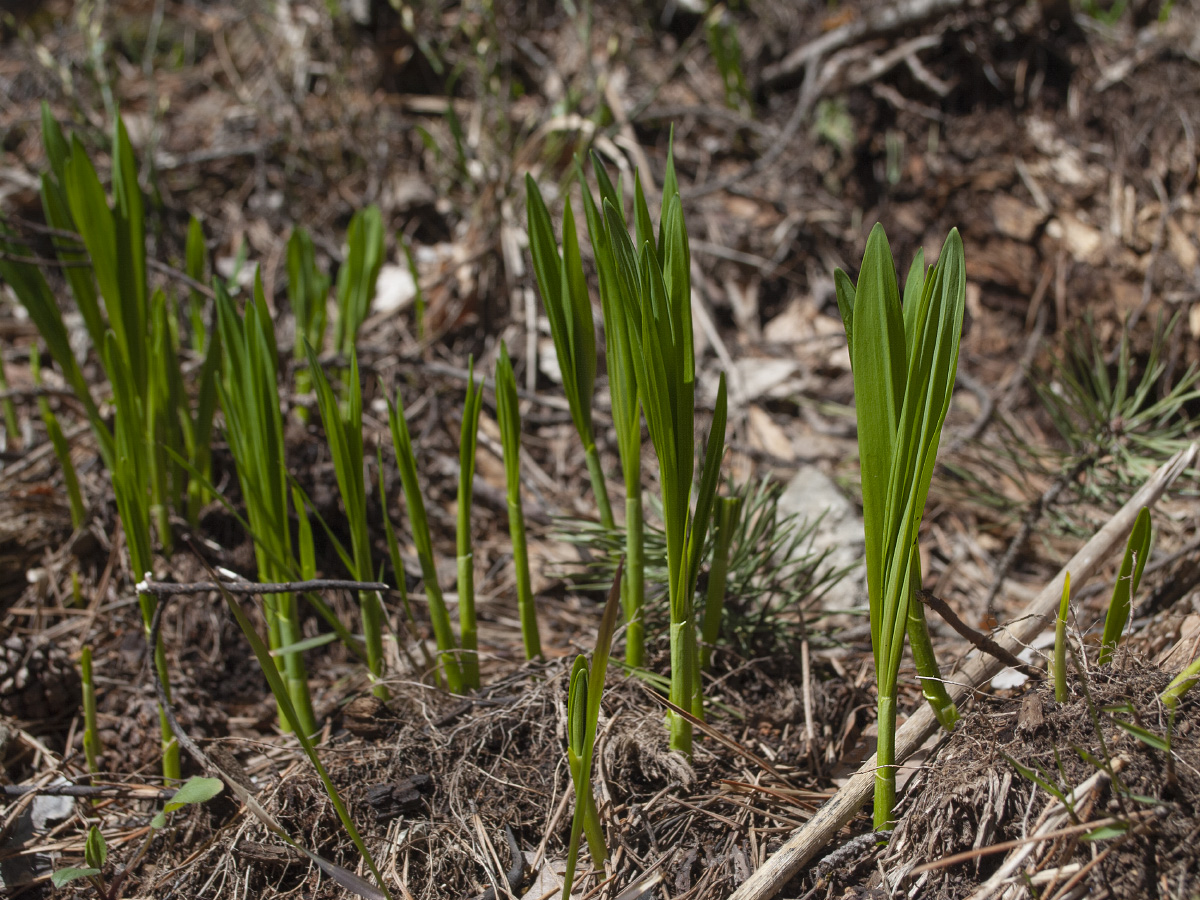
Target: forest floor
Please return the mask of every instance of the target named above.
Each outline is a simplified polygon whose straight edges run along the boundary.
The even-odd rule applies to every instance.
[[[921,246],[931,262],[953,226],[966,246],[967,307],[959,374],[919,543],[926,586],[974,630],[1001,633],[1155,470],[1196,435],[1194,397],[1158,416],[1140,415],[1161,398],[1187,394],[1200,353],[1200,12],[1193,3],[985,2],[978,0],[741,4],[700,16],[690,4],[381,3],[336,2],[51,1],[0,4],[0,210],[8,223],[41,222],[41,102],[102,162],[118,106],[143,165],[152,258],[182,269],[188,217],[201,220],[217,274],[259,266],[284,357],[295,334],[286,295],[286,241],[295,223],[309,228],[323,266],[338,268],[350,215],[372,202],[382,210],[389,258],[357,347],[364,374],[370,529],[383,561],[383,515],[397,523],[409,573],[418,571],[388,437],[384,390],[404,393],[444,586],[453,583],[458,437],[468,357],[489,375],[504,339],[523,388],[525,504],[545,660],[523,661],[494,402],[485,398],[473,521],[484,689],[465,699],[440,691],[391,644],[390,702],[374,704],[362,666],[336,642],[306,653],[323,757],[396,898],[471,898],[509,867],[508,826],[535,876],[516,896],[554,897],[574,807],[566,756],[567,677],[574,654],[593,647],[604,590],[578,586],[612,572],[611,551],[586,539],[595,508],[526,247],[523,176],[535,175],[556,218],[573,183],[573,156],[595,149],[611,168],[662,184],[671,132],[693,260],[698,405],[711,411],[719,372],[730,381],[726,476],[735,487],[771,477],[780,506],[815,526],[788,560],[762,553],[731,587],[727,625],[705,685],[712,715],[691,761],[668,751],[658,683],[610,666],[597,750],[596,787],[614,877],[590,876],[580,897],[728,898],[843,786],[875,749],[875,691],[861,569],[832,580],[816,567],[824,545],[857,563],[858,455],[849,364],[832,271],[856,272],[870,226],[883,222],[902,272]],[[1200,501],[1189,469],[1153,509],[1155,542],[1126,639],[1112,664],[1096,666],[1099,636],[1125,539],[1071,595],[1079,659],[1066,705],[1043,679],[1006,673],[972,690],[954,734],[933,736],[902,772],[898,828],[888,844],[872,840],[869,803],[779,891],[778,897],[1198,897],[1200,883],[1200,704],[1186,700],[1170,718],[1157,693],[1200,650]],[[30,391],[38,330],[0,284],[0,349],[22,425],[0,452],[0,788],[0,880],[8,897],[49,896],[51,868],[81,864],[89,824],[105,833],[112,898],[350,896],[225,794],[152,833],[160,752],[152,671],[110,482],[76,401],[52,395],[80,475],[89,520],[74,531],[60,470]],[[162,621],[177,714],[188,733],[235,770],[286,830],[320,855],[366,874],[297,741],[277,730],[275,704],[241,632],[217,594],[174,600]],[[336,532],[346,533],[329,454],[312,398],[290,390],[282,389],[289,469]],[[86,783],[77,666],[85,644],[93,653],[102,747],[100,799],[59,802],[16,786]],[[210,562],[254,579],[253,545],[232,513],[214,503],[191,538]],[[931,610],[927,616],[948,682],[979,652]],[[206,576],[191,549],[157,559],[156,578],[190,583]],[[619,462],[601,374],[598,445],[615,489]],[[651,610],[648,670],[667,674],[666,611]],[[217,442],[213,479],[237,507],[240,497],[229,452]],[[910,719],[924,702],[906,656],[899,716]],[[412,246],[425,314],[421,328],[400,236]],[[1131,383],[1147,390],[1113,397],[1125,340]],[[94,357],[84,368],[99,399],[109,391]],[[356,625],[354,600],[331,594],[333,611]],[[345,574],[331,549],[318,549],[323,575]],[[1043,669],[1048,646],[1036,640],[1028,660]],[[741,63],[717,59],[735,35]],[[422,628],[424,589],[409,579]],[[374,448],[385,447],[382,501]],[[61,272],[46,275],[67,306]],[[78,880],[62,896],[95,893]],[[306,635],[324,626],[306,611]]]

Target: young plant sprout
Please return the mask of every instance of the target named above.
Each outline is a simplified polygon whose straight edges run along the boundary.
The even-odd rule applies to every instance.
[[[521,423],[515,375],[505,346],[502,341],[495,371],[495,387],[497,418],[501,433],[506,480],[507,505],[517,590],[519,615],[526,658],[531,659],[540,656],[542,652],[529,568],[524,517],[520,489],[520,471]]]
[[[98,730],[98,721],[92,661],[92,648],[86,644],[82,649],[80,661],[84,720],[83,748],[88,772],[93,776],[99,771],[98,760],[102,751]]]
[[[207,252],[203,227],[194,216],[190,218],[185,247],[185,273],[194,283],[205,284],[207,280],[205,274],[207,259]],[[191,325],[191,344],[193,351],[204,354],[208,329],[205,320],[205,296],[194,287],[189,292],[189,318]]]
[[[586,834],[594,866],[601,867],[607,858],[607,849],[591,786],[591,766],[607,666],[619,608],[622,563],[618,564],[617,573],[604,608],[590,667],[584,655],[577,656],[571,671],[568,701],[568,764],[575,790],[576,803],[567,855],[563,900],[568,900],[573,883],[581,834]]]
[[[317,267],[314,247],[308,231],[298,225],[289,237],[287,248],[288,297],[295,322],[295,342],[293,348],[293,357],[298,364],[305,363],[307,359],[306,347],[310,345],[319,353],[324,346],[327,313],[326,304],[330,283],[329,277]],[[305,394],[311,389],[311,376],[307,366],[299,365],[295,375],[296,393]],[[307,411],[298,407],[296,411],[302,421],[306,421]]]
[[[456,545],[457,555],[457,578],[464,678],[468,687],[476,689],[480,687],[477,628],[475,605],[474,560],[471,521],[478,429],[482,405],[482,383],[475,383],[472,356],[468,361],[468,383],[460,434],[460,462],[457,497]]]
[[[596,346],[590,298],[582,267],[574,216],[568,198],[564,212],[561,256],[555,239],[549,213],[535,181],[527,173],[526,188],[530,246],[537,280],[550,325],[563,385],[574,425],[583,445],[586,463],[602,523],[607,528],[615,527],[605,480],[593,434],[592,407],[596,368]]]
[[[641,414],[630,330],[636,323],[626,313],[616,260],[604,215],[598,207],[586,182],[582,166],[577,173],[581,189],[586,220],[597,269],[604,325],[605,346],[610,402],[625,487],[625,573],[621,595],[626,625],[625,642],[625,661],[630,666],[643,667],[645,651],[645,611],[644,516],[641,480]],[[619,214],[621,231],[626,231],[620,194],[611,182],[598,158],[593,155],[593,166],[600,189],[601,203]]]
[[[671,701],[679,707],[703,715],[694,596],[724,449],[727,398],[723,373],[720,381],[693,514],[692,507],[695,442],[695,366],[692,342],[690,252],[673,162],[669,157],[658,236],[656,242],[640,180],[635,177],[635,245],[625,227],[623,215],[609,200],[604,201],[605,222],[614,257],[621,308],[626,319],[636,383],[658,462],[667,550],[671,659]],[[692,724],[685,717],[669,713],[670,747],[690,756],[692,749]]]
[[[394,402],[389,400],[389,425],[407,507],[412,534],[420,565],[440,662],[448,689],[454,693],[464,693],[466,686],[460,656],[460,647],[454,635],[447,607],[438,582],[428,521],[417,475],[416,458],[404,413],[402,398],[398,390]],[[394,568],[399,557],[398,551],[393,557]],[[401,577],[402,568],[397,571],[397,578]]]
[[[319,409],[334,463],[336,477],[350,528],[352,559],[351,574],[356,580],[366,582],[374,579],[374,570],[367,519],[362,432],[362,394],[356,353],[350,353],[350,368],[345,386],[345,402],[340,405],[311,345],[305,342],[309,372],[317,393]],[[378,592],[360,592],[360,609],[373,695],[386,700],[389,692],[381,680],[383,673],[383,635],[385,616]],[[303,517],[303,508],[297,510]]]
[[[1070,573],[1066,572],[1064,578],[1062,596],[1056,619],[1055,639],[1052,671],[1054,680],[1055,698],[1056,702],[1060,704],[1066,703],[1069,699],[1066,660],[1067,656],[1066,633],[1069,608],[1070,588]]]
[[[919,607],[912,594],[921,585],[917,537],[934,468],[941,431],[954,386],[965,301],[965,276],[962,243],[956,228],[949,233],[937,264],[926,274],[920,256],[910,271],[902,309],[893,260],[882,226],[875,225],[868,240],[857,288],[841,270],[834,274],[838,300],[850,350],[858,424],[872,644],[878,689],[878,740],[874,819],[876,830],[890,829],[895,796],[895,743],[897,678],[906,631],[910,637],[923,690],[945,728],[952,726],[958,715],[942,684]]]
[[[1122,638],[1131,613],[1132,598],[1138,588],[1149,555],[1152,542],[1152,535],[1149,509],[1144,507],[1139,513],[1129,536],[1123,559],[1115,584],[1106,616],[1101,646],[1097,664],[1102,666],[1111,662],[1116,648]]]
[[[382,217],[379,207],[371,205],[355,213],[351,220],[347,234],[347,253],[345,261],[339,270],[337,284],[337,318],[334,324],[334,347],[341,356],[348,358],[355,349],[358,333],[367,316],[384,258],[384,239]]]
[[[261,277],[255,276],[254,295],[240,316],[229,296],[218,286],[217,301],[220,340],[224,347],[220,393],[228,442],[244,497],[260,580],[268,582],[288,581],[296,571],[289,521],[289,495],[282,420],[278,396],[277,355],[273,325],[262,292]],[[316,732],[303,657],[296,647],[301,640],[296,599],[292,594],[265,595],[263,605],[271,650],[276,653],[275,663],[283,673],[291,703],[279,707],[281,725],[309,735]],[[289,706],[298,718],[284,714]]]

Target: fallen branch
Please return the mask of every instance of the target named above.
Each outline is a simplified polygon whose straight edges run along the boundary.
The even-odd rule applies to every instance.
[[[385,583],[330,579],[311,580],[279,583],[221,582],[170,583],[145,580],[136,585],[137,592],[163,597],[219,591],[223,590],[236,595],[255,595],[285,593],[304,593],[331,590],[366,591],[390,591],[390,586]]]
[[[1069,572],[1077,585],[1093,575],[1103,562],[1119,549],[1142,506],[1152,506],[1173,481],[1197,459],[1197,444],[1193,444],[1167,461],[1066,565],[1029,604],[1024,613],[1008,626],[998,643],[1016,653],[1052,620],[1060,603],[1065,573]],[[851,820],[871,795],[875,779],[876,761],[873,755],[827,804],[821,807],[810,821],[796,833],[731,896],[729,900],[764,900],[773,896]],[[905,723],[896,733],[896,760],[898,764],[912,755],[939,727],[931,708],[925,703]],[[987,654],[972,659],[948,686],[952,699],[957,703],[1004,668],[1004,663]]]

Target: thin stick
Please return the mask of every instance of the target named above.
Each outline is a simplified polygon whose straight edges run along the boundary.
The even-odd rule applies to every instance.
[[[142,581],[135,587],[138,592],[163,597],[220,591],[224,590],[236,595],[255,595],[285,593],[302,593],[329,590],[370,591],[390,591],[391,587],[384,583],[329,579],[275,583],[219,582],[170,583],[150,581]]]
[[[1056,614],[1066,572],[1070,571],[1076,583],[1089,578],[1122,543],[1142,507],[1153,505],[1173,481],[1195,461],[1198,445],[1193,444],[1169,459],[1066,565],[1027,606],[1024,614],[1008,627],[1001,644],[1014,651],[1030,641]],[[875,779],[876,761],[873,755],[829,802],[819,809],[810,822],[796,833],[731,896],[729,900],[765,900],[772,897],[852,819],[871,794]],[[920,747],[939,727],[931,707],[924,703],[899,729],[896,736],[896,763],[902,762]],[[957,703],[978,686],[986,683],[1005,666],[1002,662],[989,655],[982,655],[968,662],[953,684],[948,685],[951,696]]]
[[[923,603],[931,608],[961,636],[982,652],[991,655],[1005,664],[1033,678],[1045,677],[1045,671],[1034,666],[1026,664],[1016,655],[999,644],[987,635],[972,628],[960,619],[943,599],[936,596],[933,592],[921,589],[915,594]]]

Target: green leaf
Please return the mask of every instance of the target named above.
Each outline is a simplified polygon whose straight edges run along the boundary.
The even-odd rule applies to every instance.
[[[1100,827],[1089,831],[1084,834],[1082,839],[1089,842],[1107,840],[1123,836],[1129,832],[1129,824],[1123,822]]]
[[[105,838],[99,828],[93,825],[89,829],[85,844],[85,860],[88,867],[98,870],[102,869],[107,859],[107,846]]]
[[[1115,650],[1122,638],[1131,613],[1132,597],[1136,592],[1149,555],[1152,537],[1149,509],[1144,507],[1139,513],[1128,539],[1122,563],[1115,584],[1106,616],[1098,665],[1104,665],[1111,662]]]
[[[389,426],[408,512],[413,541],[416,547],[440,660],[444,669],[448,688],[455,693],[462,693],[464,689],[463,673],[458,658],[459,647],[453,633],[447,608],[438,582],[428,521],[417,474],[415,454],[405,416],[401,393],[397,390],[394,401],[388,399],[389,415]]]
[[[152,827],[158,829],[165,827],[166,821],[166,816],[187,805],[201,804],[213,798],[223,790],[224,784],[221,779],[197,776],[193,776],[184,783],[170,800],[165,803],[164,809],[155,816],[151,823]]]
[[[1171,753],[1170,743],[1167,738],[1153,733],[1141,726],[1116,717],[1112,720],[1117,726],[1148,746],[1165,753]]]
[[[66,867],[52,872],[51,879],[52,885],[56,888],[60,888],[73,881],[84,878],[90,878],[100,874],[100,869],[94,868],[84,868]]]

